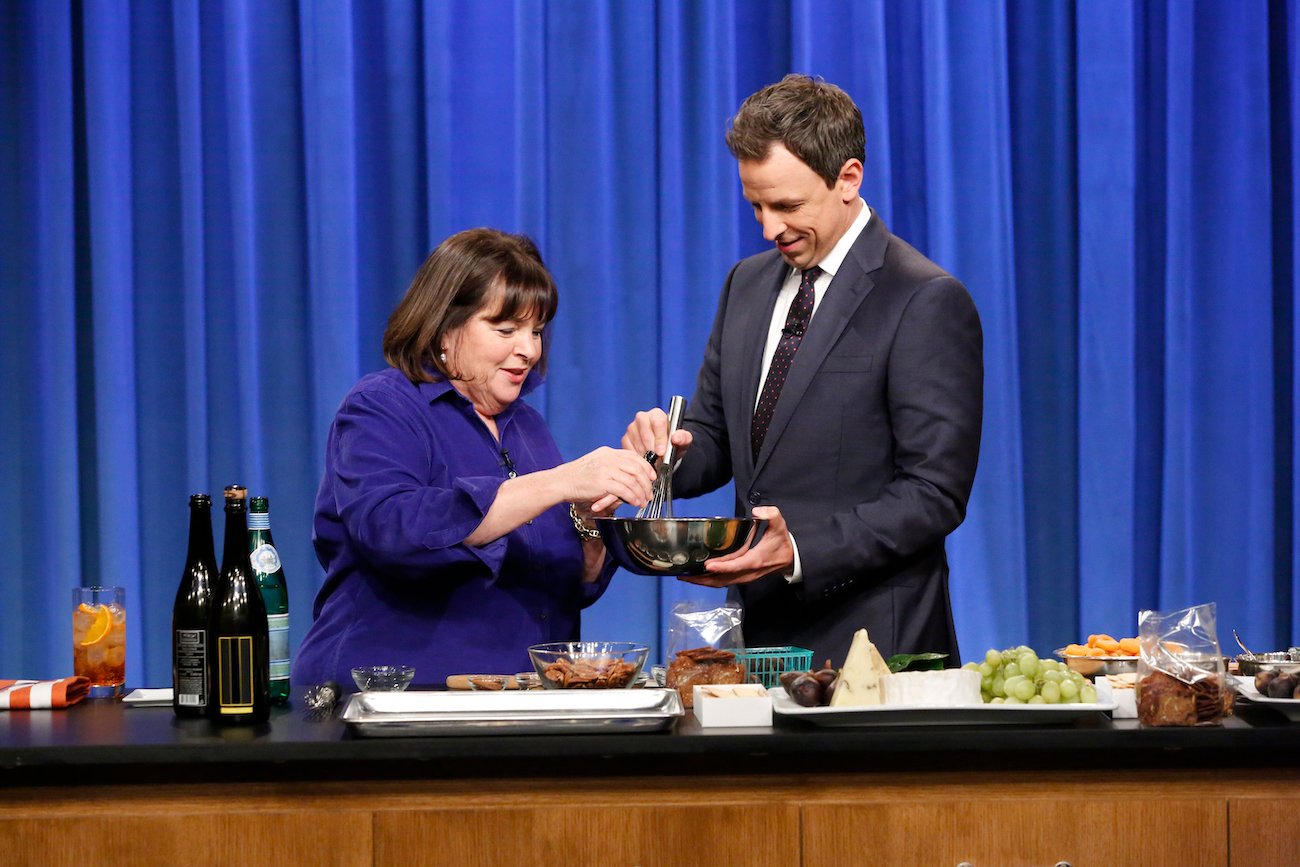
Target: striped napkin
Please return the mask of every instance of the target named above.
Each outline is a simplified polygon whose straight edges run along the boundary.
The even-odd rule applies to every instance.
[[[53,709],[66,708],[85,698],[89,690],[89,680],[84,677],[67,677],[62,679],[38,681],[28,680],[10,680],[0,679],[0,710]]]

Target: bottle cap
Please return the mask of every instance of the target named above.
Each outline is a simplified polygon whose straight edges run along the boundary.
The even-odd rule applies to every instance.
[[[257,513],[264,513],[268,512],[269,501],[267,497],[262,496],[252,497],[249,501],[249,506],[250,512]]]
[[[196,493],[191,495],[189,502],[191,507],[196,506],[211,506],[211,497],[206,493]]]
[[[241,485],[233,484],[225,487],[224,492],[224,496],[227,502],[237,500],[241,502],[246,498],[247,493],[247,489]]]

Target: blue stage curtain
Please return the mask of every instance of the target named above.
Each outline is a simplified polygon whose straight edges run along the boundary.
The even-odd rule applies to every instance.
[[[188,494],[239,482],[268,497],[291,589],[294,643],[302,638],[322,575],[311,546],[311,515],[326,430],[339,400],[360,375],[383,365],[379,343],[386,317],[428,249],[454,230],[486,224],[533,235],[562,287],[548,384],[534,395],[568,457],[617,440],[635,411],[691,393],[721,282],[736,259],[765,248],[722,138],[743,96],[793,70],[822,76],[849,91],[864,112],[869,145],[863,194],[893,229],[967,283],[985,323],[986,411],[981,464],[966,522],[949,542],[955,615],[965,656],[1023,641],[1044,653],[1093,632],[1134,634],[1138,610],[1217,601],[1222,635],[1235,627],[1259,649],[1300,643],[1296,513],[1297,141],[1300,17],[1295,1],[1106,2],[845,0],[646,2],[243,0],[12,0],[0,4],[0,431],[0,551],[0,676],[57,677],[70,669],[70,588],[80,584],[121,584],[129,591],[128,680],[135,686],[169,682],[169,611],[185,555]],[[722,598],[679,582],[621,575],[584,620],[584,636],[650,641],[661,657],[671,606]],[[678,514],[729,514],[727,489],[678,507]]]

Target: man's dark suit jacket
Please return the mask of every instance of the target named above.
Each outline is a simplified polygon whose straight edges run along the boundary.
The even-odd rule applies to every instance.
[[[865,627],[882,654],[933,651],[948,653],[950,666],[959,662],[949,595],[945,539],[963,520],[977,464],[982,422],[982,330],[974,303],[962,284],[890,232],[875,212],[831,282],[797,351],[760,453],[751,455],[750,428],[773,305],[789,268],[774,249],[738,262],[726,281],[694,395],[683,422],[695,439],[674,476],[675,495],[688,498],[718,488],[734,477],[738,515],[766,503],[779,507],[799,548],[803,583],[793,584],[776,574],[730,590],[744,606],[743,634],[747,647],[797,645],[814,651],[814,665],[842,665],[854,632]]]

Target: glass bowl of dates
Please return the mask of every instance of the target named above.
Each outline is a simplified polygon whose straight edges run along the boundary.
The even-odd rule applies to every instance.
[[[529,646],[528,653],[543,687],[551,689],[623,689],[632,687],[638,678],[649,652],[648,645],[625,642],[578,641],[547,643]]]

